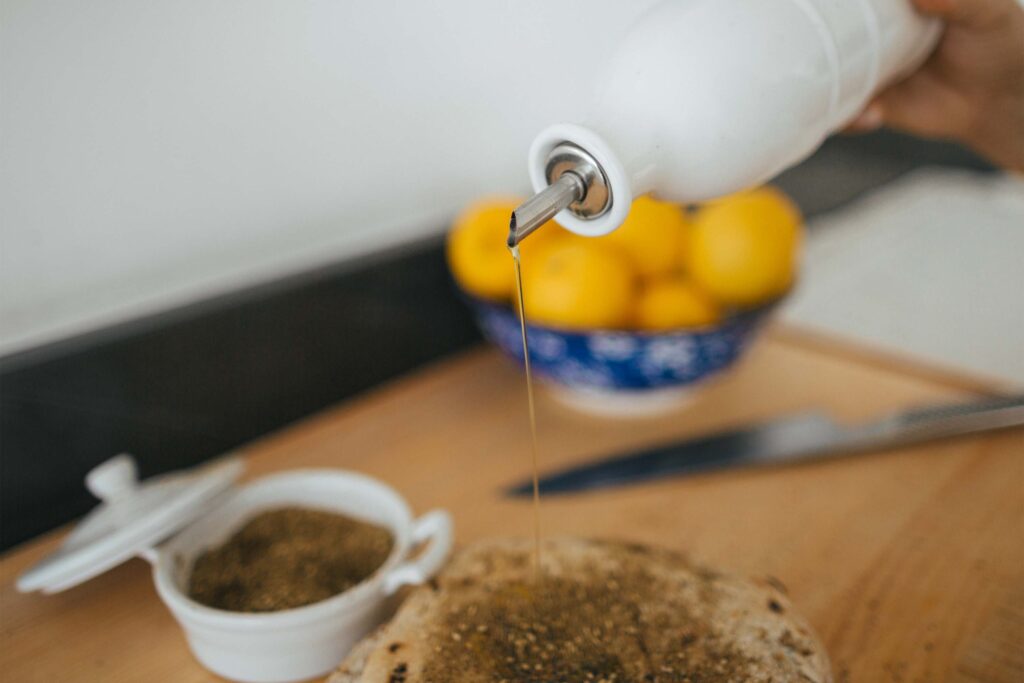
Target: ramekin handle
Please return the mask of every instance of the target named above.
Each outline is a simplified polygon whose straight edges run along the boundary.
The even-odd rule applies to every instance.
[[[411,539],[413,544],[427,542],[427,546],[419,556],[412,560],[404,562],[393,570],[385,577],[383,588],[386,594],[392,594],[404,585],[418,585],[424,583],[436,574],[444,564],[451,550],[453,542],[453,524],[450,516],[445,510],[433,510],[416,519],[412,526]]]

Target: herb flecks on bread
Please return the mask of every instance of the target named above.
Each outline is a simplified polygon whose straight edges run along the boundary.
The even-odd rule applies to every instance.
[[[596,681],[641,682],[730,681],[823,683],[831,680],[825,653],[805,622],[793,614],[787,597],[769,582],[756,583],[697,567],[678,554],[650,547],[575,539],[546,541],[542,549],[543,571],[539,584],[533,581],[529,541],[500,540],[476,544],[460,553],[432,586],[418,588],[391,622],[358,647],[332,679],[332,683],[412,683]]]

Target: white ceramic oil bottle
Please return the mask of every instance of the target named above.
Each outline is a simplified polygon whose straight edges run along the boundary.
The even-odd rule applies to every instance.
[[[566,228],[584,235],[606,234],[622,223],[634,197],[649,192],[676,203],[706,200],[761,183],[812,153],[830,133],[843,127],[880,89],[919,65],[933,49],[942,25],[917,14],[908,0],[665,0],[642,18],[613,52],[602,74],[591,118],[582,124],[556,124],[540,132],[528,153],[531,182],[539,194],[516,210],[509,243],[516,243],[553,215]]]

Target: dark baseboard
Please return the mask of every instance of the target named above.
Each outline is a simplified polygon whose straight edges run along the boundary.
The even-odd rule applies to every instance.
[[[453,294],[439,239],[349,267],[327,269],[131,323],[7,359],[0,370],[0,431],[3,451],[0,461],[0,538],[4,549],[80,515],[96,503],[82,484],[88,470],[119,451],[135,454],[143,477],[196,464],[432,360],[477,342],[479,337],[469,313]]]

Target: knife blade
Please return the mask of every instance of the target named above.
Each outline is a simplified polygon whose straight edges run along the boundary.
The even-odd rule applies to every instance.
[[[669,476],[682,476],[731,467],[761,466],[910,445],[926,441],[1024,425],[1024,394],[969,403],[921,408],[895,414],[873,422],[844,428],[822,412],[804,413],[702,436],[688,441],[660,445],[638,452],[613,456],[544,476],[540,481],[540,492],[546,494],[568,493],[609,487]],[[532,495],[531,479],[510,488],[506,492],[513,496]]]

